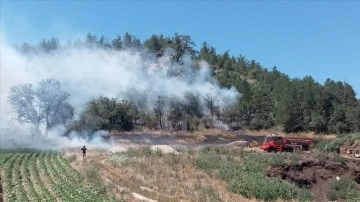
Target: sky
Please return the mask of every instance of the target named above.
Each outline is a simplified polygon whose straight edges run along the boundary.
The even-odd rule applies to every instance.
[[[0,20],[1,43],[16,45],[26,42],[35,44],[44,38],[57,37],[62,42],[83,38],[88,33],[105,36],[110,40],[118,34],[122,35],[127,31],[144,41],[153,34],[162,34],[166,36],[172,36],[176,33],[190,35],[199,50],[204,41],[216,48],[218,53],[222,53],[228,50],[231,55],[236,56],[242,55],[249,59],[254,59],[267,69],[274,67],[293,78],[300,78],[309,75],[321,84],[328,78],[338,81],[346,82],[353,86],[358,98],[360,98],[360,36],[360,1],[219,1],[191,1],[187,0],[167,1],[118,1],[110,0],[98,1],[94,0],[88,1],[58,1],[52,0],[40,1],[0,0],[1,9]]]

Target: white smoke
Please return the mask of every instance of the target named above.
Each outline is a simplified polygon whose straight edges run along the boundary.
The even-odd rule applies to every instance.
[[[158,95],[170,98],[175,97],[181,99],[186,91],[191,91],[203,97],[210,94],[215,96],[224,104],[235,102],[240,94],[234,88],[228,89],[220,88],[216,81],[211,77],[209,66],[206,62],[199,62],[200,69],[196,70],[192,67],[194,62],[188,56],[183,58],[183,65],[173,64],[169,54],[157,59],[151,59],[145,58],[143,53],[139,52],[107,50],[99,48],[75,47],[63,47],[49,54],[42,53],[36,54],[22,54],[4,42],[2,36],[1,47],[1,57],[0,82],[1,86],[0,115],[0,128],[19,127],[15,120],[16,116],[7,99],[9,92],[9,88],[14,85],[29,83],[36,84],[42,79],[53,78],[61,82],[64,90],[71,93],[70,104],[74,106],[77,114],[81,112],[86,103],[92,98],[96,98],[100,96],[124,98],[129,94],[135,96],[141,96],[147,99],[146,107],[152,109],[154,103]],[[181,76],[172,76],[174,72],[182,72]]]

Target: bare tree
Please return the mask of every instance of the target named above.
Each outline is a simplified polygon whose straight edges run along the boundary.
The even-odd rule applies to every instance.
[[[72,118],[74,109],[67,101],[71,95],[61,89],[61,84],[59,81],[52,79],[47,79],[39,82],[38,88],[34,90],[31,84],[27,84],[12,86],[10,89],[9,102],[14,108],[18,115],[18,120],[21,122],[25,122],[32,123],[38,131],[41,123],[45,122],[46,126],[45,134],[47,135],[49,129],[54,126],[58,124],[65,123]]]
[[[47,134],[48,130],[51,126],[50,121],[50,116],[51,116],[67,101],[70,96],[70,94],[66,92],[61,89],[61,83],[58,81],[54,79],[48,79],[40,81],[40,82],[35,94],[39,101],[45,121],[46,125],[46,133],[44,134]]]
[[[21,123],[25,122],[28,123],[32,123],[38,131],[42,119],[41,108],[35,96],[35,92],[31,84],[21,84],[23,85],[19,85],[10,87],[10,92],[8,98],[10,103],[14,108],[14,109],[17,113],[18,117],[18,121]]]

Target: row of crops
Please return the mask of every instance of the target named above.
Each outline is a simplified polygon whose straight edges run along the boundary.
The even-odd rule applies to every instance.
[[[16,153],[12,152],[0,152],[0,168],[2,171],[1,182],[4,194],[8,202],[17,201],[67,201],[71,202],[78,201],[97,201],[115,201],[106,195],[104,188],[95,184],[88,183],[77,171],[73,169],[67,160],[57,153],[52,153],[20,152]]]

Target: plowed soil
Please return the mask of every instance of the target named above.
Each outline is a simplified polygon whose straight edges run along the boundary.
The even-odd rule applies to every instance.
[[[267,169],[266,174],[271,177],[280,177],[284,180],[287,180],[297,184],[299,187],[303,187],[309,189],[316,201],[327,201],[327,195],[331,188],[332,183],[337,179],[335,178],[341,178],[345,177],[349,179],[353,179],[355,181],[359,184],[360,182],[360,161],[356,160],[349,160],[345,162],[339,162],[339,160],[336,160],[334,156],[330,155],[320,159],[316,154],[306,154],[295,164],[287,163],[284,165],[278,165],[272,166]]]

